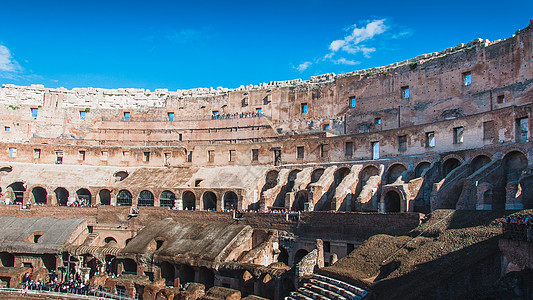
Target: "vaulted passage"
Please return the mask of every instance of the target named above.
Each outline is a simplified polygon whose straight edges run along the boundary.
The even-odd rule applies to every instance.
[[[445,177],[455,169],[461,165],[461,163],[458,159],[454,158],[448,158],[443,164],[443,173],[444,177]]]
[[[26,191],[26,188],[22,182],[16,182],[11,184],[7,187],[12,190],[13,196],[13,200],[12,198],[13,203],[18,204],[22,204],[24,196],[24,192]]]
[[[59,187],[53,192],[55,192],[57,204],[60,206],[66,206],[68,202],[69,194],[69,193],[65,188]]]
[[[212,192],[208,191],[209,192],[205,192],[202,197],[203,203],[203,209],[206,210],[216,210],[216,205],[217,199],[216,195]]]
[[[138,203],[137,203],[139,207],[146,206],[154,206],[154,198],[153,193],[147,190],[144,190],[140,192],[138,199]]]
[[[78,203],[84,205],[90,205],[91,203],[91,194],[89,190],[84,188],[80,189],[76,192]]]
[[[110,205],[111,203],[111,193],[110,191],[106,189],[103,189],[99,191],[98,196],[100,200],[100,205]]]
[[[386,180],[387,184],[391,184],[395,182],[402,174],[402,173],[406,171],[408,169],[402,164],[393,164],[393,165],[389,167],[386,177],[388,179]]]
[[[166,190],[162,192],[160,196],[160,206],[163,207],[174,207],[176,198],[175,194],[173,192]]]
[[[224,194],[224,209],[229,210],[234,210],[238,208],[238,197],[236,193],[231,191],[229,191]]]
[[[186,210],[194,210],[196,206],[195,201],[196,203],[196,198],[194,193],[190,191],[186,191],[182,193],[183,209]]]
[[[120,206],[131,206],[132,204],[132,194],[127,190],[121,190],[117,195],[117,205]]]
[[[32,193],[36,204],[40,204],[44,205],[47,204],[47,192],[44,188],[40,187],[35,187],[34,189],[33,187]]]
[[[385,207],[384,208],[385,212],[401,212],[401,200],[400,196],[397,192],[393,191],[388,191],[385,196],[384,199],[384,203]]]

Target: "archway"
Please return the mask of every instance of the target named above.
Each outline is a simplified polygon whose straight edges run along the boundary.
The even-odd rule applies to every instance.
[[[115,181],[122,181],[128,177],[129,175],[130,174],[126,171],[118,171],[114,173]]]
[[[296,180],[297,174],[302,171],[298,169],[293,169],[289,174],[287,178],[287,182],[282,188],[279,194],[277,195],[275,200],[273,204],[274,207],[280,207],[284,208],[286,205],[285,201],[287,193],[292,191]]]
[[[76,192],[78,200],[78,204],[79,204],[82,206],[87,206],[91,205],[91,198],[92,196],[89,190],[84,188],[81,188]]]
[[[224,209],[227,210],[234,210],[238,208],[238,197],[236,193],[232,191],[229,191],[224,194]]]
[[[69,193],[66,189],[62,187],[58,187],[54,192],[55,192],[57,204],[60,206],[67,206],[69,197]]]
[[[343,180],[350,172],[350,169],[347,167],[342,167],[338,169],[337,169],[334,174],[334,182],[335,186],[338,186]]]
[[[415,177],[418,178],[422,177],[423,176],[425,171],[429,169],[431,165],[429,162],[420,162],[415,168]]]
[[[214,271],[211,270],[204,267],[200,267],[199,272],[199,282],[205,285],[206,289],[208,289],[214,286],[214,282],[215,276]]]
[[[313,171],[311,175],[311,179],[310,183],[314,183],[318,181],[321,177],[325,171],[325,169],[323,168],[319,168],[314,170]]]
[[[194,210],[196,207],[196,198],[194,193],[190,191],[184,191],[182,195],[183,209],[186,210]]]
[[[0,262],[2,267],[14,267],[15,258],[13,254],[6,252],[0,252]]]
[[[14,204],[21,204],[23,203],[24,193],[26,190],[26,188],[23,182],[14,182],[8,186],[9,189],[10,187],[13,193],[13,198],[12,200]]]
[[[289,254],[287,250],[283,247],[280,246],[279,248],[280,252],[277,258],[278,263],[279,262],[283,262],[286,265],[288,266],[289,264]]]
[[[103,189],[99,191],[98,196],[100,200],[100,205],[110,205],[111,203],[111,193],[110,191],[106,189]]]
[[[123,274],[132,274],[137,275],[137,263],[132,259],[126,258],[122,260],[123,272]]]
[[[40,187],[34,187],[32,190],[32,192],[34,200],[35,203],[41,205],[46,205],[47,203],[47,192],[44,188]]]
[[[387,172],[386,179],[387,184],[391,184],[395,182],[402,174],[402,173],[406,171],[408,169],[402,164],[394,164],[390,166]]]
[[[208,191],[204,193],[202,198],[203,202],[203,209],[206,210],[216,210],[217,197],[216,196],[213,192]]]
[[[503,158],[503,163],[504,171],[506,175],[507,182],[511,182],[516,181],[521,177],[522,171],[526,169],[528,164],[527,157],[522,153],[518,151],[513,151],[506,154]]]
[[[104,239],[105,247],[117,247],[118,243],[116,239],[112,237],[107,237]]]
[[[384,211],[387,212],[401,212],[401,198],[399,194],[395,191],[390,190],[386,193],[384,197]]]
[[[141,191],[138,197],[138,199],[137,206],[141,207],[154,206],[154,198],[153,193],[147,190],[142,190],[144,191]]]
[[[292,204],[291,210],[296,211],[303,211],[305,208],[305,203],[308,202],[309,194],[310,193],[306,190],[301,190],[296,193],[293,205]]]
[[[165,279],[165,282],[167,286],[174,286],[174,281],[176,277],[175,267],[172,263],[165,261],[164,260],[161,264],[161,277]]]
[[[444,177],[445,177],[455,169],[461,165],[461,162],[456,158],[452,158],[454,157],[447,159],[443,164],[443,173]]]
[[[160,196],[160,206],[163,207],[174,207],[176,198],[175,194],[173,192],[166,190],[162,192]]]
[[[117,195],[117,206],[131,206],[132,204],[132,194],[127,190],[120,190],[118,194]]]
[[[195,271],[191,266],[185,265],[180,265],[178,270],[180,282],[181,285],[183,285],[190,282],[194,282],[195,280]]]
[[[108,274],[117,274],[117,261],[115,256],[111,255],[107,255],[105,256],[106,272]]]
[[[307,250],[303,249],[299,249],[295,254],[294,256],[294,260],[293,261],[295,265],[299,263],[309,252]]]
[[[470,172],[471,174],[474,173],[489,163],[490,163],[491,159],[488,156],[484,155],[477,155],[472,161],[470,167],[471,168]]]
[[[278,182],[279,171],[277,170],[272,170],[268,172],[265,179],[265,184],[262,190],[263,191],[265,191],[272,188],[276,186]]]
[[[49,272],[54,271],[56,270],[57,266],[57,260],[55,255],[51,254],[43,254],[42,256],[42,260],[43,264],[45,267]]]

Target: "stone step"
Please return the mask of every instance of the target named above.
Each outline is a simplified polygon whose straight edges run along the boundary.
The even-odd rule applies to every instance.
[[[344,288],[346,290],[350,291],[359,296],[363,298],[369,293],[365,290],[356,286],[350,284],[343,281],[332,278],[326,276],[315,274],[312,278],[319,280],[324,281],[333,285]]]
[[[327,297],[330,299],[348,300],[348,298],[341,295],[331,290],[315,285],[311,283],[308,283],[304,286],[308,289],[315,292]]]
[[[310,290],[304,287],[298,289],[298,292],[315,300],[330,300],[329,298],[320,294]]]
[[[323,288],[334,292],[349,299],[357,299],[361,297],[352,292],[336,285],[334,285],[324,281],[312,278],[310,281],[312,283]]]

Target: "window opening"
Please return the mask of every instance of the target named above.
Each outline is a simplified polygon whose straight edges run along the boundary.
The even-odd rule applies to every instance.
[[[356,106],[356,97],[352,97],[349,99],[349,103],[351,108],[355,108]]]
[[[463,84],[464,86],[468,86],[471,85],[471,72],[466,72],[464,73],[463,74]]]
[[[85,111],[81,111],[79,112],[80,118],[80,120],[85,120],[86,118],[86,113]]]
[[[405,86],[401,88],[401,91],[402,99],[409,99],[410,95],[409,88],[409,86]]]
[[[433,132],[427,132],[426,135],[426,147],[429,148],[435,147],[435,133]]]
[[[379,141],[376,141],[371,143],[372,149],[372,159],[379,159]]]
[[[168,121],[174,121],[174,112],[169,112],[167,113],[168,117]]]
[[[124,121],[129,121],[130,119],[130,112],[124,112]]]
[[[31,116],[35,118],[38,116],[38,108],[31,108]]]
[[[301,113],[306,113],[308,112],[308,108],[307,103],[302,103],[301,106]]]
[[[258,161],[258,149],[252,149],[252,161]]]
[[[407,136],[405,135],[401,135],[403,136],[398,136],[398,151],[402,152],[407,150]]]
[[[458,144],[463,143],[463,138],[464,128],[462,127],[458,127],[453,129],[453,140],[454,144]]]
[[[304,147],[302,146],[297,146],[297,158],[299,159],[303,159],[304,157]]]
[[[345,156],[349,157],[353,156],[353,142],[346,142],[345,145]]]

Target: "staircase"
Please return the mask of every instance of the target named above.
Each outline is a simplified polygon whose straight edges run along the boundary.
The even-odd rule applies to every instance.
[[[86,246],[90,246],[99,235],[98,233],[90,233],[86,238],[83,243],[82,245]]]
[[[321,275],[316,274],[306,283],[296,291],[291,293],[292,294],[284,299],[289,300],[307,300],[311,299],[320,300],[336,299],[345,300],[352,300],[366,299],[369,294],[367,291],[358,287],[336,279]]]

